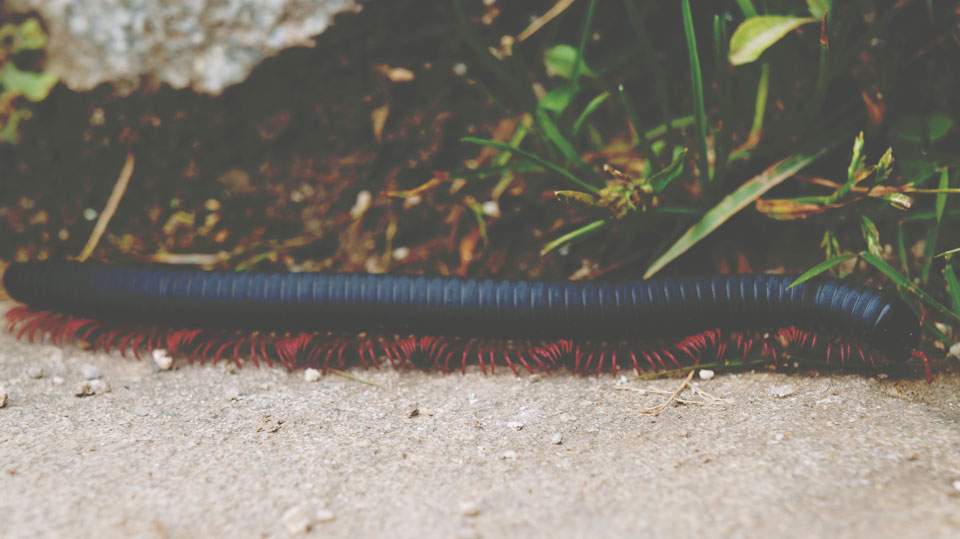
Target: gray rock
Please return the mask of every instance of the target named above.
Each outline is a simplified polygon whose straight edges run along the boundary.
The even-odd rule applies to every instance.
[[[226,87],[244,80],[252,69],[264,59],[286,48],[313,45],[312,37],[322,33],[330,24],[335,13],[360,10],[358,0],[201,0],[186,2],[171,2],[163,0],[6,0],[6,9],[13,12],[39,12],[49,33],[47,68],[73,90],[88,90],[104,82],[113,82],[121,95],[136,90],[142,75],[178,88],[192,87],[199,92],[218,94]]]

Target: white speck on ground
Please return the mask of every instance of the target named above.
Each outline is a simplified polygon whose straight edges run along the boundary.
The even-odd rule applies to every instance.
[[[705,380],[709,380],[715,377],[715,371],[708,369],[702,369],[699,371],[699,375],[700,379]]]
[[[49,347],[32,345],[0,331],[0,381],[12,395],[0,414],[0,520],[4,537],[200,537],[293,535],[282,516],[301,503],[312,533],[328,537],[698,536],[703,537],[959,537],[960,519],[957,503],[960,463],[960,375],[938,376],[931,385],[921,380],[876,380],[854,375],[790,376],[768,373],[716,374],[709,393],[725,400],[724,405],[667,407],[657,418],[639,417],[638,410],[661,403],[661,393],[617,390],[616,379],[553,373],[532,384],[507,372],[488,377],[473,369],[463,376],[386,369],[349,372],[379,387],[336,376],[305,385],[302,372],[246,366],[236,374],[212,365],[189,365],[155,377],[150,363],[67,348],[79,363],[52,361]],[[115,390],[105,396],[77,399],[51,381],[58,375],[74,384],[81,364],[96,365]],[[681,379],[632,381],[621,387],[674,391]],[[25,380],[30,365],[42,365],[51,380]],[[791,399],[771,398],[772,387],[791,386]],[[419,403],[420,417],[408,419],[411,403]],[[521,431],[505,430],[507,421],[522,421]],[[242,398],[223,399],[229,388]]]
[[[165,349],[153,349],[151,353],[152,360],[159,370],[164,371],[170,370],[173,365],[173,359]]]
[[[303,375],[306,382],[315,382],[321,379],[322,376],[320,371],[316,369],[312,368],[306,368]]]

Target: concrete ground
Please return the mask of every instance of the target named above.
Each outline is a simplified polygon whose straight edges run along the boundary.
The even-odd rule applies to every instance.
[[[555,537],[960,537],[960,376],[940,376],[932,383],[838,375],[725,374],[697,382],[679,397],[700,403],[666,407],[657,418],[640,412],[665,401],[682,380],[637,381],[565,374],[515,377],[507,371],[493,376],[384,371],[350,371],[376,386],[335,375],[305,382],[304,372],[177,363],[172,371],[160,371],[154,363],[22,342],[3,332],[0,336],[0,382],[8,400],[0,412],[0,535],[7,537],[208,537],[212,536]],[[95,379],[92,390],[110,391],[79,398],[73,394],[87,378]]]

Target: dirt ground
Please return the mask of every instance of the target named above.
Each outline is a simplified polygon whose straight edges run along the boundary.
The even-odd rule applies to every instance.
[[[332,374],[308,383],[302,371],[177,363],[172,371],[161,371],[154,363],[18,341],[0,332],[0,380],[8,399],[0,414],[0,517],[4,537],[137,537],[284,536],[497,537],[503,536],[958,537],[960,527],[960,376],[944,374],[932,382],[837,375],[724,374],[694,383],[703,393],[684,392],[680,398],[702,402],[668,407],[656,418],[640,412],[662,402],[683,380],[636,381],[565,374],[514,377],[511,373],[451,375],[405,371],[351,371],[375,386]],[[79,398],[73,392],[87,377],[104,381],[111,391]]]

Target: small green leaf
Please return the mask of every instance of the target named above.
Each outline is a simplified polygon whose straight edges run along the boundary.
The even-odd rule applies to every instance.
[[[881,157],[878,162],[876,170],[875,181],[876,184],[880,184],[887,180],[892,170],[892,165],[894,160],[892,154],[892,148],[889,148]]]
[[[571,45],[562,44],[551,47],[547,50],[544,57],[544,63],[549,73],[556,75],[565,79],[570,79],[573,74],[578,55],[577,49]],[[594,72],[583,62],[580,69],[580,74],[588,77],[595,78]]]
[[[882,248],[879,237],[879,232],[874,222],[865,215],[861,215],[861,232],[867,244],[868,251],[878,256],[882,256]]]
[[[931,141],[935,141],[941,138],[949,132],[953,125],[953,119],[943,114],[933,114],[927,118],[928,135]]]
[[[922,118],[916,115],[910,114],[906,114],[897,118],[893,123],[890,129],[891,136],[909,142],[920,143],[924,142],[929,131]]]
[[[781,39],[788,33],[805,24],[819,22],[817,18],[767,15],[760,15],[749,18],[739,25],[731,37],[729,58],[732,65],[742,65],[757,60],[764,51]]]
[[[860,131],[855,140],[852,153],[851,161],[848,167],[847,176],[848,182],[854,180],[857,174],[862,167],[864,158],[863,156],[864,136],[863,131]]]
[[[13,63],[6,63],[0,71],[0,84],[4,89],[3,93],[21,94],[31,101],[37,102],[46,98],[58,81],[57,76],[51,73],[37,73],[18,70]]]
[[[839,255],[822,262],[797,277],[791,285],[786,289],[788,290],[801,284],[841,264],[846,261],[857,257],[858,255],[854,253],[846,253],[848,254]]]
[[[831,0],[807,0],[808,9],[813,17],[818,19],[822,19],[826,13],[831,9]]]
[[[667,167],[650,177],[648,181],[654,193],[659,193],[668,186],[671,181],[680,175],[683,171],[685,159],[688,152],[686,147],[678,147],[674,152],[674,156],[672,161]]]
[[[564,86],[565,87],[556,88],[550,91],[539,100],[537,105],[539,109],[553,112],[559,115],[567,108],[572,100],[573,96],[570,91],[570,87]]]

